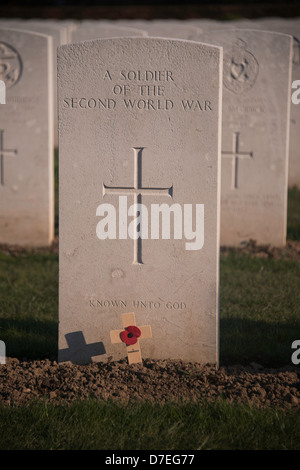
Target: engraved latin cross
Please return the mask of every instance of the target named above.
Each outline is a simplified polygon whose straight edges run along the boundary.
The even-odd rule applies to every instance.
[[[138,204],[142,204],[142,196],[167,196],[172,197],[173,191],[173,186],[167,188],[163,188],[143,187],[142,180],[142,154],[145,147],[133,147],[134,155],[134,183],[132,187],[122,187],[118,186],[114,187],[103,184],[103,195],[107,194],[120,195],[134,195],[134,204],[136,208]],[[137,236],[134,240],[134,257],[133,264],[143,264],[142,257],[142,252],[141,237]]]
[[[233,147],[232,151],[222,151],[222,156],[232,158],[232,189],[237,189],[238,187],[238,173],[239,159],[242,158],[253,158],[253,152],[243,152],[239,150],[239,137],[240,133],[238,132],[234,132],[233,135]]]
[[[0,165],[1,177],[0,181],[2,186],[4,185],[4,157],[10,155],[15,155],[17,154],[17,150],[15,149],[12,150],[8,149],[4,149],[4,130],[0,130]]]

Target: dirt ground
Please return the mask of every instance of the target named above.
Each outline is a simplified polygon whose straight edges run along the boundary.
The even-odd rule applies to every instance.
[[[266,369],[255,362],[246,367],[238,365],[216,369],[214,366],[176,361],[144,359],[142,364],[128,365],[127,360],[104,363],[94,363],[87,365],[75,365],[69,362],[59,363],[49,360],[22,362],[16,359],[8,358],[5,364],[0,365],[0,403],[17,406],[25,404],[34,399],[45,399],[54,405],[90,398],[101,400],[112,400],[128,404],[136,400],[141,400],[163,404],[170,401],[177,402],[191,401],[195,402],[212,401],[223,399],[233,402],[246,402],[258,407],[270,407],[300,409],[300,368],[289,366],[279,369]]]

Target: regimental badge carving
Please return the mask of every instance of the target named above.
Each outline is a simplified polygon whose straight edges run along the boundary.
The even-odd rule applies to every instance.
[[[3,42],[0,42],[0,79],[4,81],[7,89],[13,87],[19,81],[22,74],[22,69],[23,69],[21,56],[13,47]]]
[[[259,67],[257,60],[251,52],[247,50],[247,45],[244,40],[238,39],[234,44],[230,52],[224,55],[224,68],[223,83],[225,87],[235,94],[241,94],[252,88],[257,78]]]

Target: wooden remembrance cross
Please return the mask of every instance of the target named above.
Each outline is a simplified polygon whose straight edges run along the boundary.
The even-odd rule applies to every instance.
[[[151,338],[152,334],[151,328],[148,324],[147,326],[136,327],[135,314],[133,313],[122,313],[122,319],[123,329],[119,330],[111,330],[110,333],[111,342],[114,344],[123,342],[126,344],[126,348],[128,356],[128,360],[129,364],[138,363],[142,362],[141,350],[139,342],[140,339],[144,339]],[[133,342],[134,340],[134,344],[127,344]]]

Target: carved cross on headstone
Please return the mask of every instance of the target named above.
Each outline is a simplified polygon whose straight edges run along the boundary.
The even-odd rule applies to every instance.
[[[1,177],[0,179],[1,185],[4,185],[4,157],[8,155],[15,155],[17,154],[17,150],[15,149],[12,150],[8,149],[4,149],[4,130],[0,130],[0,165]]]
[[[242,158],[253,158],[253,152],[241,152],[239,149],[239,137],[240,133],[238,132],[234,132],[233,135],[233,147],[232,151],[222,151],[222,156],[232,158],[232,189],[237,189],[238,187],[238,171],[239,159]]]
[[[2,80],[0,80],[0,104],[6,104],[6,86],[4,81]]]
[[[119,330],[114,330],[110,331],[110,337],[113,344],[125,342],[128,356],[128,360],[129,364],[138,363],[142,362],[141,350],[139,340],[153,337],[150,325],[138,327],[136,326],[135,315],[134,313],[127,313],[122,315],[122,319],[123,329]]]
[[[138,148],[133,148],[134,154],[134,185],[131,187],[111,187],[103,184],[103,197],[105,194],[122,195],[134,195],[134,203],[136,207],[138,204],[142,204],[142,196],[168,196],[172,197],[173,191],[173,187],[165,188],[161,188],[143,187],[142,182],[142,153],[145,148],[142,147]],[[134,255],[133,264],[143,264],[142,257],[142,250],[141,243],[142,241],[140,237],[137,237],[134,241]]]

